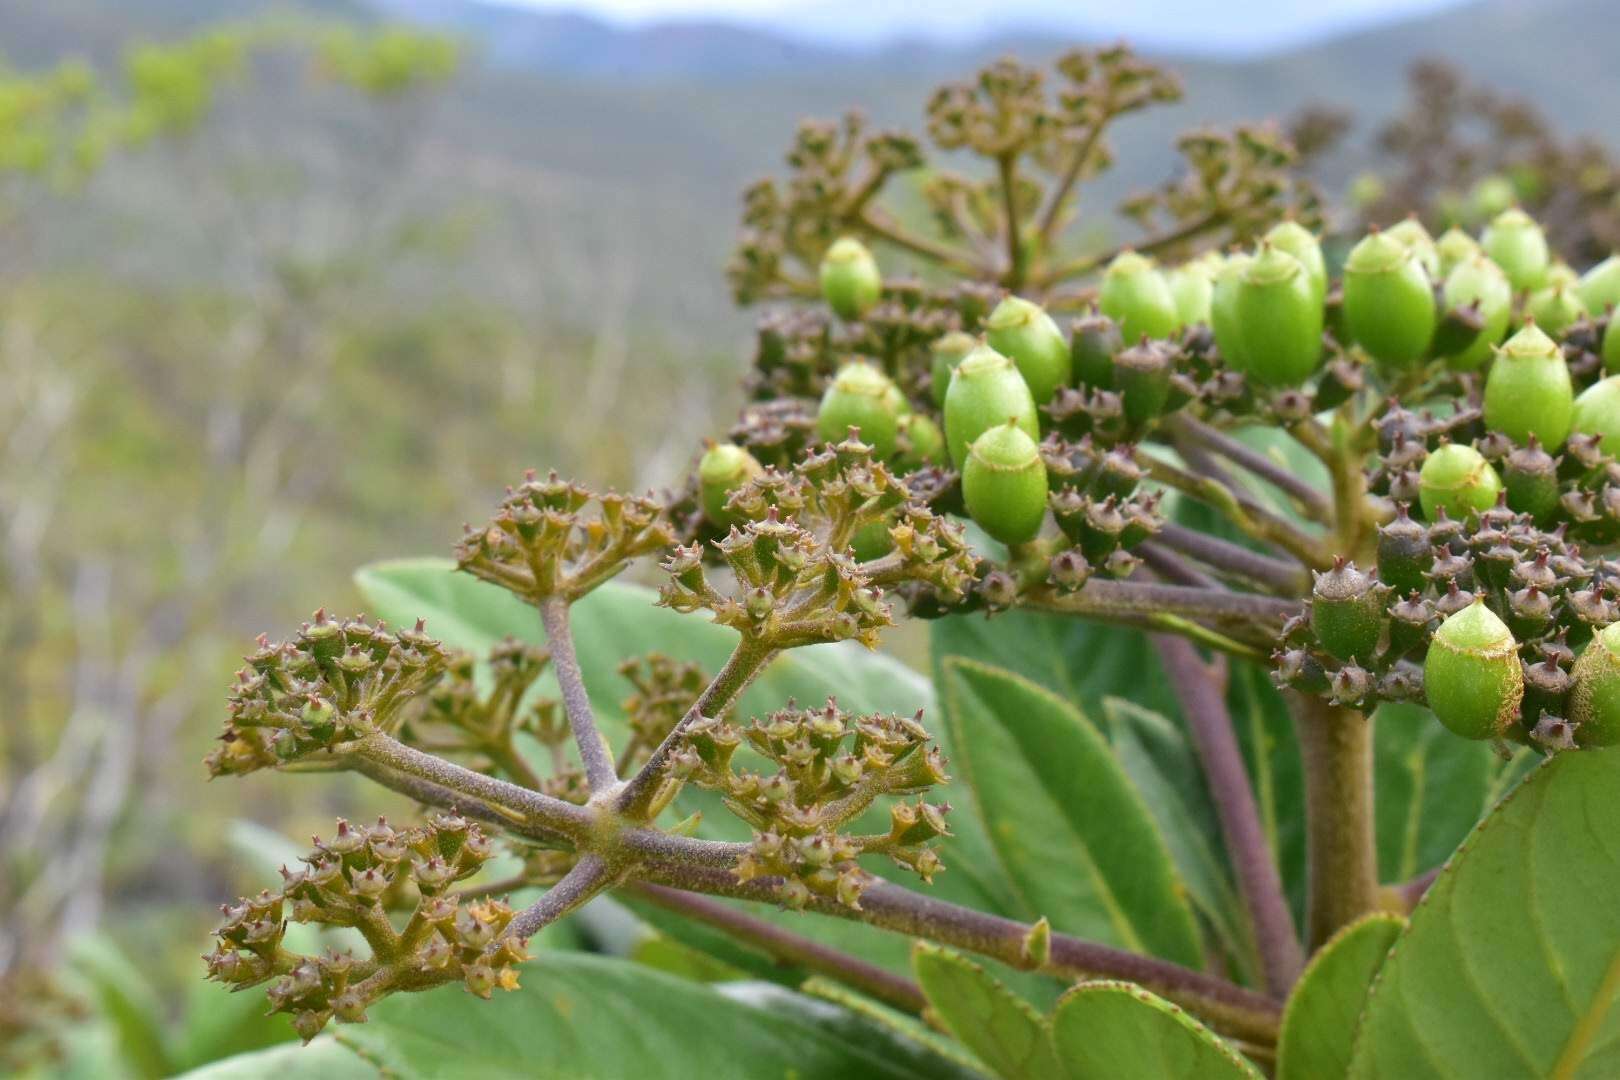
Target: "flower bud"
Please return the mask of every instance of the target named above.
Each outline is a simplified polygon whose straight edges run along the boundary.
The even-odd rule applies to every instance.
[[[1168,271],[1165,276],[1174,303],[1178,321],[1183,327],[1208,323],[1213,289],[1214,268],[1206,261],[1200,259],[1187,262]]]
[[[1570,707],[1570,718],[1575,724],[1574,737],[1576,745],[1584,749],[1612,746],[1620,742],[1620,623],[1615,623],[1596,634],[1577,660],[1573,670],[1573,690]]]
[[[700,459],[698,470],[701,500],[705,516],[718,527],[725,528],[738,522],[735,516],[726,509],[729,493],[762,473],[762,467],[747,450],[728,442],[713,444]]]
[[[872,254],[860,241],[852,237],[842,237],[829,246],[818,269],[822,293],[831,308],[844,320],[857,320],[878,301],[882,290],[881,272]]]
[[[1115,257],[1106,270],[1099,291],[1099,307],[1102,313],[1117,321],[1125,342],[1137,342],[1141,337],[1160,338],[1171,336],[1179,327],[1176,305],[1166,280],[1150,260],[1132,251],[1126,251]]]
[[[1598,450],[1611,455],[1620,453],[1620,375],[1604,378],[1581,393],[1574,401],[1572,417],[1572,429],[1575,436],[1594,436],[1599,439]],[[1576,444],[1572,436],[1571,447]]]
[[[1481,236],[1481,245],[1486,254],[1503,269],[1516,291],[1536,288],[1541,285],[1550,263],[1548,244],[1541,226],[1519,208],[1512,207],[1495,216]]]
[[[1319,643],[1328,653],[1341,660],[1369,661],[1377,650],[1384,619],[1383,593],[1374,579],[1340,557],[1330,571],[1316,575],[1311,599],[1311,625]]]
[[[1123,347],[1123,337],[1117,323],[1105,315],[1094,314],[1075,320],[1071,329],[1071,358],[1073,375],[1080,386],[1101,389],[1113,389],[1113,358]]]
[[[1030,540],[1038,533],[1045,516],[1048,494],[1046,473],[1035,440],[1014,420],[984,431],[972,444],[963,473],[962,484],[964,501],[970,516],[994,538],[1008,544],[1016,544]]]
[[[1427,273],[1406,245],[1386,233],[1373,232],[1356,244],[1350,253],[1344,268],[1343,319],[1350,337],[1377,361],[1396,368],[1411,369],[1425,356],[1435,330],[1436,316],[1434,293]]]
[[[1487,378],[1484,395],[1484,419],[1490,430],[1502,432],[1521,445],[1534,435],[1544,446],[1561,447],[1570,432],[1573,409],[1573,390],[1567,366],[1558,345],[1534,323],[1528,323],[1498,349]]]
[[[1436,249],[1439,256],[1441,274],[1448,277],[1457,266],[1471,262],[1483,255],[1482,249],[1474,238],[1460,228],[1452,226],[1436,241]]]
[[[1270,386],[1291,386],[1299,384],[1314,371],[1322,355],[1322,303],[1316,298],[1309,274],[1297,259],[1276,248],[1264,244],[1237,282],[1232,300],[1235,320],[1224,327],[1228,334],[1237,333],[1241,343],[1236,351],[1242,370],[1258,382]],[[1216,337],[1224,355],[1229,353],[1225,343]]]
[[[1569,327],[1587,315],[1587,309],[1574,287],[1566,284],[1543,286],[1531,293],[1526,302],[1525,309],[1526,315],[1551,335],[1560,336]]]
[[[1272,247],[1294,257],[1302,266],[1311,284],[1316,304],[1320,307],[1325,303],[1328,281],[1326,265],[1320,244],[1315,234],[1295,221],[1287,220],[1274,225],[1265,235],[1264,240]]]
[[[1211,304],[1210,324],[1220,353],[1227,365],[1235,371],[1246,371],[1246,358],[1243,352],[1242,325],[1236,303],[1241,284],[1253,257],[1247,254],[1238,253],[1229,256],[1215,278]]]
[[[1598,314],[1612,306],[1620,305],[1620,256],[1612,254],[1591,268],[1579,278],[1577,289],[1581,301],[1588,312]]]
[[[944,335],[934,342],[931,351],[931,391],[936,407],[943,408],[952,375],[961,361],[978,346],[978,342],[972,335],[959,331],[954,331]]]
[[[1399,503],[1394,520],[1380,528],[1377,546],[1377,566],[1380,579],[1401,594],[1422,590],[1426,584],[1425,576],[1434,562],[1433,548],[1426,527],[1410,518],[1407,504]]]
[[[1036,407],[1028,386],[1011,360],[988,346],[980,346],[960,362],[951,381],[943,411],[946,438],[952,462],[959,469],[965,468],[969,446],[983,433],[1012,419],[1033,441],[1039,437]]]
[[[1524,690],[1524,678],[1517,652],[1518,645],[1506,625],[1480,600],[1447,617],[1432,637],[1424,667],[1424,684],[1429,706],[1444,726],[1461,737],[1481,740],[1499,737],[1518,716]]]
[[[1448,365],[1454,370],[1464,371],[1476,369],[1490,357],[1493,349],[1506,332],[1512,315],[1512,288],[1502,270],[1482,255],[1458,263],[1447,276],[1443,290],[1444,307],[1449,311],[1477,306],[1477,313],[1483,325],[1477,334],[1464,346],[1446,356]]]
[[[1007,296],[992,312],[985,324],[987,344],[1014,361],[1038,406],[1048,402],[1057,388],[1071,382],[1072,364],[1068,344],[1055,322],[1040,306],[1020,297]]]
[[[930,416],[919,412],[908,412],[900,417],[898,428],[898,438],[899,452],[896,462],[906,471],[944,462],[946,453],[944,435],[939,426]]]
[[[826,389],[820,404],[817,420],[818,434],[827,443],[839,443],[847,437],[850,428],[856,428],[862,441],[872,446],[875,458],[886,459],[894,453],[897,445],[898,425],[903,403],[892,380],[873,365],[862,361],[854,361],[844,366]]]
[[[1386,234],[1400,242],[1413,254],[1431,280],[1439,280],[1441,271],[1441,257],[1434,239],[1415,215],[1411,215],[1386,230]]]
[[[1498,474],[1476,449],[1465,444],[1445,443],[1429,455],[1420,472],[1420,500],[1425,516],[1432,521],[1443,511],[1447,516],[1461,521],[1494,505],[1502,486]]]

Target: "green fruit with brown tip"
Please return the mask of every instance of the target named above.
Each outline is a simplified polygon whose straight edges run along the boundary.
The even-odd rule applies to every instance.
[[[1441,256],[1436,243],[1432,236],[1416,216],[1409,216],[1386,230],[1385,234],[1403,243],[1424,268],[1425,272],[1431,280],[1438,280],[1441,272]]]
[[[1579,435],[1595,435],[1601,437],[1600,450],[1609,455],[1620,455],[1620,374],[1602,379],[1583,392],[1575,399],[1573,410],[1572,433]]]
[[[1316,235],[1296,221],[1286,220],[1272,227],[1265,235],[1264,240],[1272,247],[1294,257],[1304,269],[1310,282],[1318,305],[1325,303],[1328,285],[1328,276],[1325,258]]]
[[[1469,308],[1477,304],[1483,327],[1475,338],[1465,347],[1447,356],[1447,364],[1454,370],[1464,371],[1475,370],[1487,360],[1506,332],[1512,317],[1512,288],[1502,270],[1481,254],[1457,263],[1447,277],[1443,290],[1443,303],[1447,311]]]
[[[937,407],[943,407],[952,374],[961,361],[979,345],[979,341],[971,335],[961,331],[953,331],[938,338],[931,348],[931,394]]]
[[[1436,327],[1436,307],[1434,294],[1428,275],[1407,246],[1386,233],[1373,232],[1355,244],[1344,267],[1343,296],[1343,321],[1348,334],[1374,359],[1386,365],[1403,370],[1414,368],[1426,355]]]
[[[1469,262],[1483,254],[1478,242],[1466,232],[1453,225],[1434,242],[1440,261],[1441,274],[1446,277],[1459,265]]]
[[[1123,337],[1116,322],[1105,315],[1094,313],[1075,320],[1071,328],[1071,358],[1074,377],[1080,386],[1096,389],[1111,389],[1113,385],[1113,358],[1124,346]]]
[[[1419,475],[1419,490],[1420,502],[1426,517],[1433,522],[1443,507],[1448,517],[1460,522],[1495,505],[1502,483],[1495,470],[1475,448],[1461,443],[1448,443],[1439,447],[1426,458]]]
[[[1524,313],[1547,333],[1555,337],[1562,335],[1567,328],[1586,316],[1587,309],[1575,288],[1566,284],[1545,286],[1532,292],[1526,300]]]
[[[1575,724],[1574,740],[1582,750],[1608,747],[1620,743],[1620,623],[1613,623],[1596,634],[1578,659],[1573,669],[1573,688],[1570,701],[1570,718]]]
[[[1125,343],[1136,343],[1141,337],[1162,338],[1174,334],[1180,326],[1175,300],[1163,275],[1150,260],[1132,251],[1126,251],[1117,256],[1108,266],[1100,286],[1098,303],[1101,312],[1118,322]]]
[[[1620,305],[1620,255],[1611,255],[1592,267],[1580,277],[1577,288],[1581,299],[1589,313],[1598,314],[1613,306]]]
[[[1035,440],[1015,423],[1003,423],[984,432],[972,443],[962,475],[963,499],[969,514],[990,536],[1006,544],[1017,544],[1033,539],[1039,531],[1046,513],[1048,489],[1046,471]]]
[[[1384,593],[1374,578],[1357,570],[1353,564],[1339,558],[1329,571],[1315,575],[1310,608],[1312,629],[1319,643],[1328,653],[1341,660],[1369,661],[1377,651],[1385,620]]]
[[[874,257],[864,244],[852,237],[842,237],[834,242],[825,253],[819,267],[819,278],[823,297],[834,311],[845,320],[858,320],[879,300],[882,290],[882,275]]]
[[[985,322],[987,344],[1013,360],[1038,406],[1050,401],[1057,388],[1071,382],[1072,366],[1068,342],[1052,318],[1037,304],[1016,296],[1008,296],[999,303]]]
[[[856,360],[844,366],[827,388],[820,403],[817,421],[819,435],[825,442],[836,443],[848,438],[851,428],[858,429],[859,438],[873,448],[874,456],[880,460],[889,458],[896,451],[900,416],[904,411],[904,401],[891,379],[871,364]]]
[[[1027,385],[1012,360],[986,345],[981,345],[960,362],[952,378],[943,410],[945,434],[951,460],[958,470],[965,468],[969,446],[986,431],[1012,420],[1033,440],[1039,438],[1039,426],[1035,403]]]
[[[1210,324],[1221,355],[1228,367],[1238,371],[1246,370],[1247,358],[1243,351],[1242,326],[1237,307],[1237,296],[1246,272],[1254,257],[1244,253],[1237,253],[1228,257],[1215,279],[1212,295]]]
[[[944,434],[937,423],[925,413],[911,412],[900,416],[897,461],[902,468],[909,470],[943,463],[946,457],[946,450]]]
[[[1516,291],[1536,288],[1542,284],[1551,260],[1546,238],[1541,226],[1519,208],[1513,206],[1494,217],[1481,236],[1481,245],[1487,255],[1503,269]]]
[[[1505,623],[1480,600],[1445,618],[1432,637],[1424,667],[1424,687],[1429,706],[1444,726],[1461,737],[1482,740],[1500,737],[1517,718],[1524,692],[1524,678],[1518,654],[1518,644]]]
[[[1518,444],[1526,444],[1532,435],[1552,451],[1563,445],[1571,429],[1574,397],[1568,368],[1558,345],[1532,321],[1509,338],[1498,350],[1488,374],[1484,394],[1484,418],[1488,429],[1506,434]]]
[[[1222,322],[1225,332],[1238,335],[1238,343],[1216,336],[1223,355],[1229,354],[1228,345],[1237,344],[1230,354],[1240,357],[1241,369],[1259,383],[1269,386],[1296,386],[1314,371],[1322,357],[1323,308],[1307,270],[1292,256],[1265,243],[1238,280],[1232,300],[1234,319]]]
[[[725,506],[730,493],[762,473],[763,469],[755,458],[745,449],[727,441],[710,446],[701,457],[698,468],[701,502],[706,518],[715,525],[725,529],[738,520]]]
[[[1189,326],[1209,323],[1210,305],[1213,293],[1213,269],[1203,260],[1195,260],[1170,269],[1165,275],[1167,283],[1174,301],[1179,323],[1183,326]]]

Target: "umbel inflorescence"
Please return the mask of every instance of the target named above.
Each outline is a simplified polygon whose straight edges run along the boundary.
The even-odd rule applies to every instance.
[[[1160,230],[1100,256],[1067,249],[1076,186],[1108,163],[1105,132],[1114,118],[1175,94],[1173,83],[1121,49],[1064,58],[1055,96],[1036,71],[1003,61],[929,104],[930,138],[984,159],[983,175],[925,174],[926,229],[880,197],[924,169],[921,141],[848,124],[802,128],[790,155],[791,179],[750,190],[731,280],[743,301],[784,300],[762,318],[739,423],[700,454],[683,490],[629,497],[530,473],[456,548],[457,567],[538,609],[545,647],[506,642],[481,667],[416,629],[318,616],[284,645],[262,640],[238,678],[212,772],[352,770],[434,809],[419,828],[341,826],[273,891],[228,908],[209,974],[238,987],[262,983],[308,1038],[332,1018],[356,1022],[382,994],[459,981],[478,994],[513,985],[528,937],[607,889],[653,890],[667,907],[696,892],[856,919],[1067,980],[1110,974],[1148,986],[1253,1047],[1276,1041],[1278,1002],[1298,972],[1299,941],[1279,900],[1268,928],[1256,897],[1278,879],[1242,881],[1255,926],[1268,932],[1267,996],[1221,977],[935,900],[909,888],[944,871],[946,765],[921,716],[853,715],[832,702],[781,702],[762,715],[740,715],[741,692],[785,650],[840,641],[874,646],[902,611],[924,618],[1021,608],[1150,630],[1268,670],[1312,731],[1360,731],[1380,701],[1423,702],[1456,734],[1558,752],[1620,742],[1620,642],[1613,547],[1620,539],[1620,330],[1620,259],[1575,274],[1520,210],[1504,211],[1477,237],[1454,230],[1435,240],[1413,219],[1343,245],[1311,229],[1312,197],[1288,179],[1289,146],[1260,128],[1186,138],[1184,175],[1128,209]],[[569,607],[639,560],[663,572],[659,603],[729,630],[735,648],[716,672],[661,657],[626,658],[628,735],[614,748],[603,736],[570,633]],[[1379,903],[1369,822],[1312,831],[1345,851],[1312,850],[1311,941],[1317,944]],[[300,955],[283,944],[288,920],[355,928],[371,955]],[[1347,741],[1309,813],[1339,813],[1372,758]],[[703,838],[681,799],[698,788],[748,827],[746,842]],[[493,886],[470,878],[503,847],[522,872]],[[519,911],[492,896],[538,884],[548,891]],[[542,673],[555,680],[556,699],[535,696]]]

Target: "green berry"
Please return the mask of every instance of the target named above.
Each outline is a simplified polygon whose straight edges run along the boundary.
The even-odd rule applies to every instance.
[[[1518,644],[1506,624],[1480,600],[1445,618],[1432,637],[1424,667],[1424,684],[1429,706],[1444,726],[1463,738],[1482,740],[1500,737],[1517,718],[1524,691],[1524,678],[1518,654]]]
[[[1525,314],[1543,328],[1546,333],[1556,337],[1562,335],[1567,328],[1586,316],[1587,310],[1576,288],[1566,284],[1544,286],[1532,292],[1526,300]]]
[[[851,541],[851,551],[857,562],[869,562],[889,553],[895,547],[887,522],[880,520],[868,523],[857,530]]]
[[[731,492],[762,473],[762,468],[758,462],[747,450],[732,443],[716,443],[707,449],[700,460],[698,470],[701,501],[705,516],[715,525],[724,528],[736,523],[736,517],[727,510],[726,503]]]
[[[1387,235],[1401,242],[1418,260],[1431,280],[1438,280],[1441,272],[1441,257],[1434,239],[1416,216],[1410,216],[1385,231]]]
[[[1620,454],[1620,374],[1602,379],[1584,391],[1574,400],[1572,434],[1595,435],[1601,437],[1600,450],[1611,455]]]
[[[1557,461],[1536,442],[1532,440],[1525,446],[1516,448],[1503,459],[1500,469],[1509,508],[1517,513],[1528,514],[1539,524],[1545,524],[1558,507],[1561,491],[1557,473]]]
[[[1243,352],[1242,325],[1236,303],[1239,289],[1254,257],[1238,252],[1228,257],[1215,279],[1211,305],[1211,326],[1221,355],[1228,367],[1238,371],[1247,370],[1247,358]]]
[[[1345,264],[1343,291],[1343,319],[1349,335],[1374,359],[1397,369],[1412,369],[1426,355],[1436,327],[1436,301],[1428,275],[1406,245],[1386,233],[1374,232],[1355,244]]]
[[[1466,232],[1454,225],[1439,237],[1435,244],[1440,261],[1441,276],[1448,276],[1458,266],[1471,261],[1484,254],[1477,241]]]
[[[1422,590],[1427,586],[1426,573],[1434,563],[1434,547],[1429,538],[1428,528],[1410,518],[1407,503],[1396,503],[1396,517],[1379,528],[1376,555],[1379,579],[1401,595]]]
[[[1150,260],[1132,251],[1126,251],[1117,256],[1106,269],[1099,291],[1099,309],[1119,324],[1124,341],[1135,344],[1141,337],[1160,338],[1174,334],[1180,327],[1175,300],[1164,277]]]
[[[941,336],[931,347],[931,393],[936,406],[943,408],[951,377],[956,367],[979,343],[972,335],[959,331],[954,331]]]
[[[1369,661],[1377,651],[1385,620],[1384,597],[1377,581],[1340,558],[1330,571],[1315,575],[1311,604],[1311,625],[1319,644],[1330,654],[1341,660]]]
[[[820,265],[820,282],[823,295],[831,308],[844,320],[857,320],[876,303],[882,292],[882,276],[874,257],[862,243],[853,237],[841,237],[827,249]]]
[[[1519,208],[1513,206],[1494,217],[1481,236],[1481,244],[1487,255],[1503,269],[1516,291],[1536,288],[1542,284],[1550,263],[1548,244],[1541,226]]]
[[[1279,222],[1266,233],[1264,240],[1272,247],[1293,256],[1303,267],[1310,281],[1318,306],[1325,302],[1328,284],[1328,277],[1325,259],[1318,239],[1311,231],[1293,220]]]
[[[1048,403],[1058,388],[1071,382],[1072,366],[1068,343],[1055,322],[1040,306],[1020,297],[1007,296],[992,312],[985,324],[987,344],[1013,360],[1028,386],[1037,405]]]
[[[818,413],[818,433],[825,442],[838,443],[847,437],[851,428],[857,429],[861,440],[873,447],[874,455],[880,460],[889,458],[896,451],[900,416],[905,410],[904,401],[891,379],[871,364],[857,360],[844,366],[823,394]]]
[[[900,417],[897,461],[902,468],[908,470],[941,463],[945,460],[946,452],[944,435],[939,426],[931,417],[923,413],[909,412]]]
[[[1498,474],[1477,450],[1465,444],[1447,442],[1426,457],[1419,476],[1419,497],[1425,516],[1433,522],[1443,507],[1448,516],[1460,522],[1493,506],[1502,487]]]
[[[944,427],[951,460],[958,469],[965,468],[969,446],[986,431],[1012,420],[1033,440],[1040,436],[1035,403],[1027,385],[1012,360],[982,344],[961,361],[952,378],[944,407]]]
[[[1238,336],[1237,348],[1230,353],[1241,358],[1241,368],[1259,383],[1270,386],[1297,386],[1314,371],[1322,355],[1323,310],[1308,272],[1296,258],[1266,244],[1249,264],[1236,285],[1232,301],[1234,319],[1223,321],[1222,330]],[[1217,343],[1224,356],[1230,343],[1217,336]]]
[[[1165,411],[1168,402],[1176,348],[1167,342],[1150,340],[1123,350],[1115,358],[1114,380],[1121,397],[1125,417],[1132,430],[1139,431],[1147,427]]]
[[[1570,706],[1570,718],[1575,724],[1574,738],[1577,746],[1586,749],[1606,747],[1620,743],[1620,623],[1615,623],[1596,633],[1573,667],[1573,688]]]
[[[1502,270],[1481,254],[1458,263],[1447,276],[1443,291],[1444,306],[1448,311],[1466,308],[1476,304],[1484,327],[1466,347],[1447,356],[1447,363],[1452,369],[1462,371],[1475,370],[1488,359],[1508,328],[1512,313],[1512,288]]]
[[[1579,295],[1588,312],[1597,314],[1612,306],[1620,305],[1620,256],[1612,254],[1580,276],[1578,284]]]
[[[1549,266],[1540,283],[1542,288],[1566,286],[1572,289],[1578,289],[1580,278],[1572,268],[1567,263],[1560,259],[1555,259]]]
[[[1105,315],[1094,313],[1076,320],[1071,327],[1071,357],[1073,374],[1079,385],[1096,389],[1111,389],[1113,385],[1113,358],[1123,347],[1124,342],[1117,323]]]
[[[971,517],[994,538],[1008,544],[1018,544],[1030,540],[1038,533],[1046,513],[1048,489],[1046,472],[1034,439],[1015,422],[1007,422],[986,430],[973,442],[962,475],[963,500]]]
[[[1195,260],[1170,269],[1165,276],[1174,302],[1179,323],[1184,326],[1208,323],[1213,287],[1213,271],[1210,265],[1202,260]]]
[[[1620,321],[1612,313],[1605,328],[1601,348],[1604,371],[1608,374],[1620,373],[1620,330],[1616,330]]]
[[[1532,321],[1509,338],[1498,350],[1487,377],[1484,395],[1484,418],[1488,428],[1505,434],[1522,445],[1533,435],[1542,445],[1552,449],[1562,446],[1570,431],[1573,409],[1573,390],[1567,365],[1557,344]]]
[[[1499,174],[1493,174],[1482,178],[1473,186],[1468,196],[1469,211],[1473,221],[1489,220],[1512,208],[1519,195],[1510,178]]]

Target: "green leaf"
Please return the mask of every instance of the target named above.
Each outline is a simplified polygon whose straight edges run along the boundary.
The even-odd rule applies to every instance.
[[[1277,1080],[1340,1080],[1347,1074],[1355,1030],[1370,986],[1406,921],[1390,913],[1373,913],[1341,929],[1315,954],[1290,994],[1284,1013],[1278,1049]]]
[[[1197,966],[1203,958],[1197,927],[1163,841],[1141,797],[1110,752],[1107,743],[1078,711],[1041,687],[1005,670],[957,657],[945,661],[943,690],[947,722],[957,749],[956,767],[968,777],[1003,864],[1034,912],[1046,916],[1056,929]]]
[[[1052,1017],[1052,1041],[1070,1080],[1110,1080],[1175,1078],[1179,1080],[1260,1080],[1260,1074],[1229,1045],[1178,1008],[1132,983],[1102,981],[1083,983],[1065,994]]]
[[[133,1077],[160,1077],[169,1075],[174,1071],[166,1041],[163,1019],[159,1011],[160,999],[152,985],[109,937],[93,935],[77,939],[71,947],[69,961],[72,971],[88,984],[98,1012],[109,1021],[115,1032],[124,1069]]]
[[[1487,795],[1498,761],[1488,743],[1459,740],[1437,722],[1427,710],[1413,705],[1385,704],[1375,716],[1375,762],[1376,818],[1380,879],[1387,881],[1406,881],[1442,863],[1470,831],[1488,806]]]
[[[913,967],[930,1006],[950,1033],[1004,1080],[1043,1080],[1062,1076],[1053,1054],[1046,1021],[1035,1009],[979,966],[959,954],[919,940],[913,951]]]
[[[1539,768],[1479,824],[1425,895],[1372,987],[1356,1037],[1350,1076],[1360,1078],[1547,1076],[1564,1079],[1620,1076],[1620,903],[1620,755],[1610,750],[1559,754]]]
[[[830,1001],[865,1018],[869,1023],[888,1030],[901,1037],[923,1045],[939,1056],[945,1058],[966,1074],[981,1077],[989,1075],[978,1061],[958,1043],[917,1017],[881,1003],[841,983],[824,976],[817,975],[806,979],[799,989],[802,994]]]
[[[193,979],[188,990],[184,1014],[185,1022],[175,1054],[177,1070],[192,1069],[226,1057],[290,1041],[297,1038],[286,1014],[267,1014],[265,999],[260,992],[233,992],[223,984]]]
[[[709,1080],[791,1077],[801,1080],[921,1080],[922,1074],[861,1046],[847,1043],[820,1025],[741,1004],[707,986],[666,975],[626,961],[577,953],[557,953],[523,969],[522,988],[483,1002],[455,985],[420,994],[397,994],[371,1009],[369,1023],[338,1028],[337,1038],[393,1077],[405,1080],[555,1076],[603,1078],[672,1076],[691,1066]]]
[[[237,1055],[185,1073],[179,1080],[287,1080],[290,1076],[303,1080],[378,1080],[381,1074],[377,1068],[329,1036],[321,1036],[306,1046],[293,1044]]]

